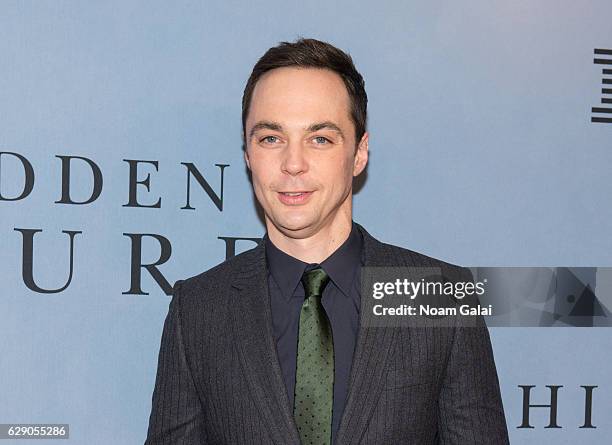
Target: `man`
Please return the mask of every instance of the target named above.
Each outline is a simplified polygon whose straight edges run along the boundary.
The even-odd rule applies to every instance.
[[[264,212],[267,231],[261,244],[199,275],[176,283],[164,326],[151,415],[146,444],[434,444],[507,444],[507,431],[488,331],[481,318],[477,328],[422,329],[366,326],[362,321],[365,299],[359,295],[361,266],[439,267],[445,276],[470,279],[466,270],[403,248],[379,242],[352,219],[352,183],[368,162],[367,101],[363,80],[347,54],[326,43],[308,38],[270,48],[256,64],[244,90],[242,116],[245,159],[257,199]]]

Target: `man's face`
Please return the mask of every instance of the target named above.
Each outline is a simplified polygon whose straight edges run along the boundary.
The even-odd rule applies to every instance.
[[[340,76],[331,70],[308,68],[285,67],[272,70],[261,76],[254,89],[245,127],[246,148],[245,160],[250,170],[255,194],[265,213],[268,230],[275,228],[286,236],[294,238],[306,238],[326,228],[331,228],[339,221],[351,217],[352,179],[364,169],[367,162],[368,134],[364,134],[356,151],[355,131],[350,116],[350,100],[345,86]]]

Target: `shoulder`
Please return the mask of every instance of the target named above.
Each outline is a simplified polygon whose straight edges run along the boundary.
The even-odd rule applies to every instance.
[[[468,269],[459,265],[445,261],[441,259],[430,256],[423,253],[399,246],[386,243],[383,243],[388,250],[394,253],[394,255],[403,257],[409,265],[413,265],[421,267],[429,267],[439,269],[443,272],[444,275],[450,278],[453,277],[461,277],[471,273]]]
[[[445,277],[451,280],[471,280],[472,276],[471,272],[468,268],[404,247],[384,242],[379,240],[371,235],[362,227],[360,227],[362,231],[366,248],[369,252],[372,264],[383,266],[436,268],[440,270],[441,274]]]
[[[370,236],[369,242],[365,243],[370,245],[371,255],[376,259],[371,263],[375,266],[417,268],[415,277],[436,281],[441,280],[446,290],[446,283],[453,283],[449,295],[445,289],[443,294],[437,296],[433,295],[429,296],[429,304],[445,306],[448,304],[448,297],[453,294],[455,304],[459,299],[464,305],[468,305],[473,308],[480,303],[476,294],[463,291],[467,284],[474,281],[473,274],[469,268],[455,264],[403,247],[379,241]],[[477,326],[481,327],[485,324],[481,316],[476,318],[472,317],[462,317],[457,314],[454,318],[464,326]],[[462,296],[458,296],[458,292],[462,292]]]
[[[206,295],[208,299],[218,295],[225,295],[232,283],[236,273],[252,267],[264,259],[262,245],[258,246],[243,252],[216,265],[194,276],[177,280],[174,285],[173,291],[173,295],[180,294],[183,300],[186,298],[190,298]]]

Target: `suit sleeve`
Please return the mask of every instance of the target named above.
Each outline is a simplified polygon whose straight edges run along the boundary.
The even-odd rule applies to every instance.
[[[152,398],[152,405],[145,445],[189,445],[204,444],[208,443],[205,436],[202,405],[199,398],[188,363],[183,338],[181,322],[181,293],[182,279],[175,283],[173,295],[163,327],[155,385]]]
[[[504,445],[509,443],[507,427],[501,397],[499,383],[488,330],[483,317],[478,315],[475,319],[470,316],[470,320],[463,323],[458,319],[453,342],[439,399],[439,444],[444,445],[462,445],[473,444]],[[469,269],[463,269],[463,281],[474,281]],[[477,299],[474,295],[475,303]]]

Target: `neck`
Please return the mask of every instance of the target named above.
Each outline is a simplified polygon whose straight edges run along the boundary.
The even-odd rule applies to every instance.
[[[287,234],[280,230],[272,223],[266,219],[266,224],[269,238],[275,246],[284,252],[306,263],[320,263],[326,259],[348,239],[352,228],[352,211],[347,213],[337,214],[331,224],[327,224],[311,234],[305,232]]]

